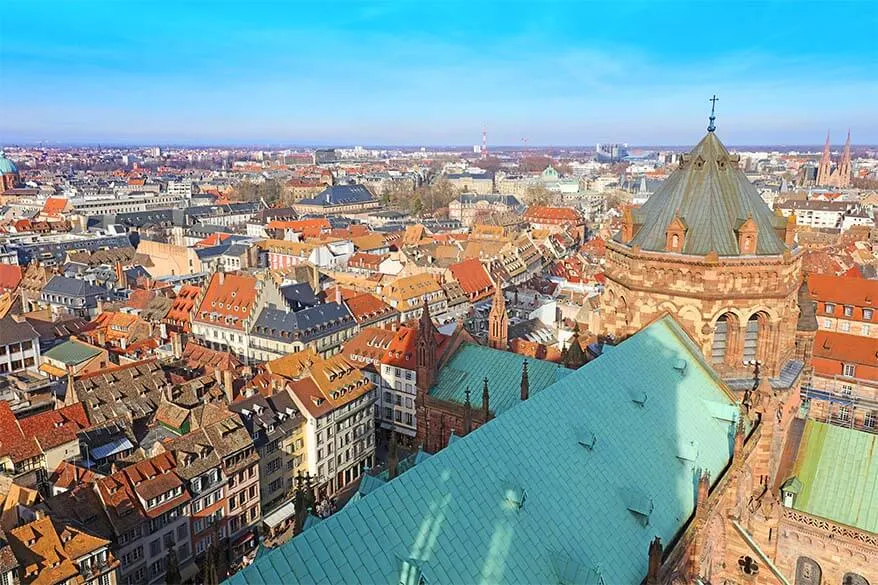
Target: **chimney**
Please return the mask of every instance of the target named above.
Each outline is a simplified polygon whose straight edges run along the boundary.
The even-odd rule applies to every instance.
[[[660,538],[657,535],[650,543],[648,551],[648,571],[645,583],[648,585],[659,585],[659,578],[662,562],[663,549]]]
[[[171,332],[171,341],[172,345],[173,355],[175,359],[181,359],[183,355],[183,350],[182,337],[179,332]]]
[[[223,376],[221,371],[219,367],[215,365],[214,370],[216,384],[222,386],[223,382]]]
[[[234,372],[230,369],[222,371],[223,377],[223,384],[228,402],[231,404],[234,398],[233,373]]]
[[[224,284],[225,277],[225,273],[221,265],[218,265],[218,269],[217,272],[220,286]]]
[[[97,332],[97,337],[98,345],[102,347],[105,346],[106,342],[106,333],[103,329],[99,329]]]
[[[335,296],[335,303],[341,305],[342,300],[341,289],[339,285],[336,285]]]
[[[124,270],[121,261],[117,261],[115,264],[116,284],[118,289],[128,289],[127,275]]]

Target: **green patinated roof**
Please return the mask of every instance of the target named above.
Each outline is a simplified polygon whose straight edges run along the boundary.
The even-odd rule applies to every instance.
[[[489,407],[492,412],[498,415],[520,403],[522,366],[524,360],[528,361],[529,397],[539,392],[556,382],[560,377],[572,371],[551,362],[524,357],[514,353],[468,343],[463,343],[445,366],[441,369],[434,386],[430,391],[430,395],[442,400],[464,404],[467,386],[471,392],[470,401],[474,410],[482,407],[483,378],[488,377],[489,399]]]
[[[83,362],[100,354],[102,352],[97,348],[72,341],[68,341],[54,347],[43,354],[46,357],[71,365],[75,365]]]
[[[667,228],[677,213],[687,226],[683,250],[684,254],[703,255],[715,250],[720,256],[740,255],[736,230],[748,217],[752,217],[758,230],[756,254],[761,255],[781,255],[787,248],[775,230],[775,226],[783,227],[787,218],[776,217],[737,165],[729,162],[729,153],[713,132],[709,132],[689,154],[683,165],[669,176],[649,199],[635,212],[635,222],[642,225],[629,245],[638,245],[644,250],[665,251]],[[699,167],[699,157],[704,163]],[[618,233],[614,239],[621,241]]]
[[[806,513],[872,532],[878,532],[878,435],[807,420],[793,473],[803,486],[794,502],[793,508]]]
[[[656,534],[667,544],[681,531],[694,511],[696,476],[705,468],[716,482],[731,457],[734,423],[715,416],[702,406],[707,403],[732,404],[732,399],[675,322],[665,317],[615,348],[437,453],[287,543],[271,551],[228,580],[231,585],[290,583],[329,584],[425,582],[430,585],[509,583],[534,584],[640,583],[646,574],[648,544]],[[590,449],[579,442],[579,429],[590,428],[596,438]],[[643,407],[632,402],[632,390],[649,395]],[[695,444],[695,462],[678,458]]]

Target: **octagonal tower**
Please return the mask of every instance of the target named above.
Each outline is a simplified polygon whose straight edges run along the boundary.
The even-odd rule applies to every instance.
[[[730,154],[715,134],[712,120],[706,136],[683,158],[679,166],[641,208],[625,210],[622,228],[606,246],[606,288],[602,297],[603,332],[618,339],[630,335],[665,312],[674,314],[700,345],[705,356],[725,379],[751,378],[758,361],[762,374],[777,378],[786,362],[794,357],[798,311],[797,294],[801,279],[801,252],[795,241],[795,220],[774,214],[739,168],[739,156]]]

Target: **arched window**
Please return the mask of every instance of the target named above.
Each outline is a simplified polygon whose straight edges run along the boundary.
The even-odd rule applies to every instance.
[[[728,344],[729,323],[728,314],[723,314],[717,321],[714,330],[711,353],[711,361],[715,364],[720,364],[725,361]]]
[[[799,557],[796,568],[796,574],[795,585],[820,585],[822,576],[822,571],[819,564],[815,561],[807,557]]]
[[[753,361],[757,360],[757,353],[761,328],[761,317],[757,314],[753,314],[747,322],[744,338],[742,358],[744,362]]]
[[[844,575],[842,582],[842,585],[869,585],[868,580],[859,574],[849,572]]]

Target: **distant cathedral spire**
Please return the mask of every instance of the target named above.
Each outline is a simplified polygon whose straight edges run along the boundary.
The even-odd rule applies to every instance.
[[[828,129],[825,144],[820,162],[818,168],[818,172],[816,182],[818,186],[828,185],[831,172],[831,156],[830,133]]]

